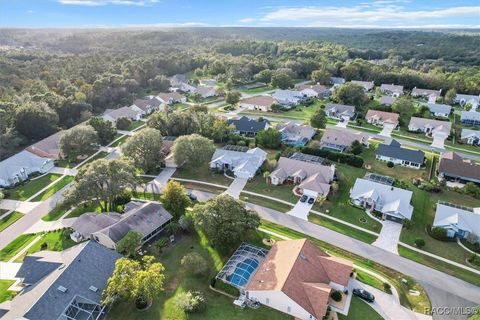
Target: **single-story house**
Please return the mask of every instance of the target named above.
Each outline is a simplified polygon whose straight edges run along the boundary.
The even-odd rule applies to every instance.
[[[231,119],[227,120],[228,124],[231,124],[235,126],[235,133],[248,137],[254,137],[260,131],[268,129],[269,125],[268,120],[264,119],[257,119],[249,118],[245,116],[240,117],[242,118],[236,119]]]
[[[117,252],[108,249],[93,241],[89,241],[77,245],[61,252],[42,251],[26,256],[16,275],[20,280],[19,286],[24,288],[9,302],[2,303],[0,307],[4,312],[2,320],[15,320],[19,319],[32,320],[47,320],[58,319],[65,320],[104,319],[109,308],[102,304],[102,292],[106,288],[107,282],[114,270],[115,262],[122,257]]]
[[[197,85],[196,92],[200,94],[203,99],[211,97],[218,96],[218,91],[215,87],[201,86],[202,85],[198,86]]]
[[[213,87],[216,86],[217,82],[215,79],[200,79],[199,81],[200,85],[209,87]]]
[[[448,121],[442,121],[431,119],[424,118],[412,117],[409,123],[408,128],[409,131],[420,132],[424,132],[427,136],[431,136],[435,139],[436,138],[445,140],[450,134],[452,124]]]
[[[210,164],[210,168],[225,171],[232,171],[235,177],[250,179],[254,177],[266,159],[267,153],[258,147],[247,151],[238,151],[223,149],[216,149],[212,157]]]
[[[178,103],[183,103],[187,102],[187,98],[177,92],[174,92],[164,93],[163,92],[158,94],[156,98],[163,104],[166,105],[170,105]]]
[[[457,94],[455,97],[454,102],[459,104],[463,107],[468,104],[472,106],[472,109],[476,109],[480,104],[480,95],[473,95],[461,94]]]
[[[189,93],[193,93],[197,92],[197,88],[194,86],[187,83],[179,83],[178,85],[170,87],[169,90],[171,92],[178,92]]]
[[[316,133],[316,130],[312,127],[308,125],[302,124],[303,125],[291,122],[286,123],[282,123],[277,125],[276,129],[281,133],[282,137],[282,142],[288,145],[295,146],[305,146],[313,137]]]
[[[328,103],[330,104],[327,104],[324,110],[327,116],[331,118],[335,118],[336,119],[349,121],[349,120],[354,118],[355,116],[355,108],[354,106],[338,104]]]
[[[246,299],[256,302],[290,315],[296,319],[307,320],[323,319],[332,301],[330,297],[331,290],[337,290],[343,292],[349,287],[353,265],[350,261],[337,257],[331,256],[317,247],[311,241],[304,239],[277,241],[269,251],[246,286],[245,291]],[[349,311],[345,310],[345,314]]]
[[[377,110],[369,109],[366,114],[365,118],[369,124],[377,125],[382,126],[385,124],[393,125],[392,126],[397,128],[398,124],[399,114],[390,112],[388,112]]]
[[[335,172],[335,166],[325,166],[318,163],[283,157],[280,157],[278,161],[276,169],[269,176],[269,182],[274,185],[280,185],[289,182],[294,184],[294,193],[299,194],[306,194],[314,197],[321,196],[326,197],[330,190],[330,185],[333,180]]]
[[[259,96],[254,96],[242,99],[240,102],[240,107],[245,108],[251,110],[258,110],[266,112],[271,110],[271,105],[275,102],[273,98],[271,96],[265,95],[261,95]]]
[[[0,187],[11,187],[19,183],[28,179],[32,174],[37,173],[42,174],[47,172],[54,167],[54,160],[49,158],[41,157],[28,151],[24,150],[0,162]]]
[[[302,93],[298,91],[292,90],[283,90],[277,89],[279,90],[275,90],[272,94],[272,97],[276,102],[280,104],[289,106],[292,105],[297,105],[305,101],[306,100],[306,96]]]
[[[442,202],[438,202],[436,208],[436,213],[432,227],[439,227],[447,230],[447,236],[450,237],[466,238],[471,234],[480,237],[480,207],[476,208],[470,208],[466,207]]]
[[[142,113],[142,117],[150,114],[153,112],[161,109],[162,103],[157,97],[152,96],[148,96],[142,99],[136,99],[130,107],[131,108]]]
[[[177,165],[174,160],[174,155],[172,151],[174,145],[177,137],[173,136],[163,136],[162,139],[162,151],[165,157],[164,162],[165,162],[165,166],[171,168],[175,168],[178,166]]]
[[[126,117],[132,120],[133,121],[138,121],[142,118],[143,112],[138,110],[139,109],[135,108],[125,106],[117,109],[107,109],[102,116],[103,120],[109,121],[114,125],[116,125],[116,121],[121,117]]]
[[[344,78],[340,77],[331,77],[330,80],[330,84],[333,84],[331,85],[336,86],[340,85],[345,84],[346,80]]]
[[[480,126],[480,112],[472,111],[462,111],[461,114],[461,121],[462,125],[476,126]]]
[[[423,89],[415,87],[412,90],[411,95],[414,97],[418,97],[427,98],[429,102],[434,103],[441,95],[441,89],[439,90],[435,90]]]
[[[60,148],[60,141],[66,131],[61,130],[33,144],[26,148],[26,150],[41,157],[57,160],[61,158],[62,156]]]
[[[462,129],[461,132],[461,136],[460,138],[462,142],[468,144],[472,145],[476,145],[476,146],[480,145],[480,131],[473,130],[467,129]]]
[[[302,84],[295,87],[300,92],[305,96],[310,98],[314,97],[315,98],[320,98],[325,97],[325,95],[328,90],[325,86],[319,84],[311,85],[306,84]]]
[[[411,168],[419,169],[423,164],[425,159],[425,155],[423,151],[404,148],[402,148],[400,143],[392,138],[390,144],[380,144],[375,152],[377,160],[389,162]]]
[[[397,98],[392,96],[382,96],[379,101],[381,105],[389,106],[393,105],[393,104]]]
[[[380,89],[382,93],[387,94],[392,96],[397,97],[401,96],[403,93],[403,86],[399,85],[389,84],[381,84]]]
[[[462,183],[471,182],[475,183],[480,184],[480,165],[475,163],[470,160],[466,160],[457,154],[453,152],[449,152],[441,154],[438,168],[438,173],[439,177],[450,181],[454,181]]]
[[[367,143],[365,136],[361,132],[355,133],[349,131],[330,128],[327,128],[324,132],[321,138],[320,143],[321,148],[326,148],[334,150],[339,152],[343,152],[351,146],[354,141],[358,141],[363,144]]]
[[[421,105],[425,106],[429,109],[431,114],[437,117],[443,117],[448,118],[451,112],[452,108],[450,105],[431,103],[422,103]]]
[[[130,202],[126,207],[124,215],[115,212],[98,214],[99,213],[86,213],[82,215],[75,221],[71,227],[74,231],[71,235],[71,239],[77,242],[83,241],[89,239],[95,240],[104,246],[110,249],[115,249],[118,242],[123,239],[129,231],[134,231],[142,234],[142,244],[147,242],[160,233],[171,220],[172,216],[169,212],[165,210],[161,204],[150,202],[143,203],[139,202]]]
[[[369,91],[373,89],[374,87],[374,81],[364,81],[352,80],[351,83],[361,86],[365,91]]]
[[[350,198],[353,204],[382,213],[384,219],[400,222],[404,219],[411,219],[413,211],[413,206],[411,205],[412,191],[399,188],[389,185],[361,178],[357,178],[353,187],[350,192]]]
[[[176,74],[169,78],[171,86],[177,86],[183,83],[188,83],[188,81],[185,75],[183,74]]]

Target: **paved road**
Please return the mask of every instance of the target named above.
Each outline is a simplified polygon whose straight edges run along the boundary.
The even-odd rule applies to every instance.
[[[35,224],[45,215],[53,209],[59,201],[63,199],[63,192],[70,186],[66,186],[45,201],[40,203],[33,208],[20,219],[6,229],[0,233],[0,250],[2,249],[17,237],[26,231]]]

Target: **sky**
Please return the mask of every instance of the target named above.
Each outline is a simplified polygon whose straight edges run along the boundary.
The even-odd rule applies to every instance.
[[[338,27],[361,28],[480,28],[480,0],[332,0],[328,1],[322,0],[312,1],[300,0],[143,0],[0,0],[0,27],[56,28],[71,27],[79,28],[90,27],[156,27],[235,26],[264,27]]]

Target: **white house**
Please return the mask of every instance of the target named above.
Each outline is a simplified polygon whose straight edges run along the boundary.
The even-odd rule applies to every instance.
[[[159,110],[162,104],[160,100],[153,96],[149,96],[142,99],[136,99],[130,107],[131,109],[139,112],[144,116],[148,115],[157,110]]]
[[[258,147],[247,151],[238,151],[223,149],[216,149],[212,157],[210,164],[210,169],[218,169],[224,171],[232,171],[235,177],[250,179],[254,177],[261,166],[266,159],[267,153]]]
[[[295,88],[305,96],[311,98],[320,98],[325,96],[325,93],[329,90],[324,86],[319,84],[311,85],[305,84],[301,84],[295,87]]]
[[[403,86],[399,85],[389,84],[381,84],[380,89],[382,93],[390,95],[394,97],[398,97],[402,95],[403,93]]]
[[[306,320],[322,319],[325,315],[329,306],[333,308],[330,294],[334,289],[343,292],[348,288],[353,266],[352,262],[341,258],[332,256],[321,250],[308,240],[304,239],[279,241],[274,244],[257,269],[245,289],[246,299],[259,303],[287,314],[297,319]],[[346,299],[343,295],[343,308],[348,308],[345,304]],[[342,310],[342,313],[347,314],[349,310]]]
[[[440,90],[436,90],[422,89],[416,87],[412,89],[411,95],[414,97],[418,97],[427,98],[430,103],[435,103],[437,99],[441,96],[441,88]]]
[[[467,104],[471,105],[473,110],[477,109],[480,104],[480,95],[473,95],[461,94],[457,94],[454,100],[454,102],[459,104],[463,107],[467,105]]]
[[[118,242],[123,239],[129,231],[134,231],[142,234],[142,244],[149,241],[161,232],[164,228],[172,219],[172,215],[167,211],[160,204],[152,202],[140,203],[142,202],[130,202],[126,207],[125,214],[119,214],[115,212],[97,214],[99,213],[86,213],[82,215],[75,221],[71,227],[74,231],[71,235],[72,240],[78,242],[90,239],[94,240],[106,247],[111,249],[115,249]]]
[[[304,101],[306,98],[304,94],[298,91],[292,90],[279,90],[281,89],[277,90],[272,94],[272,98],[280,104],[285,105],[297,105]]]
[[[472,145],[480,145],[480,131],[467,129],[462,129],[461,132],[461,141],[464,143]]]
[[[374,81],[364,81],[352,80],[351,83],[361,86],[364,90],[368,92],[374,88]]]
[[[399,188],[373,181],[361,178],[357,178],[353,187],[350,191],[350,198],[353,204],[382,213],[384,219],[400,222],[404,219],[411,219],[413,211],[413,206],[411,205],[412,191]]]
[[[54,167],[54,160],[49,158],[41,157],[28,151],[24,150],[0,162],[0,187],[9,187],[26,180],[34,173],[38,173],[42,174],[47,172]]]
[[[480,238],[480,208],[471,208],[447,203],[439,202],[436,207],[436,212],[433,224],[432,226],[447,229],[447,237],[453,237],[466,238],[472,234]]]
[[[431,119],[424,118],[412,117],[408,126],[409,131],[420,132],[424,132],[427,136],[431,136],[435,140],[445,140],[450,134],[452,124],[448,121],[442,121]]]
[[[327,104],[324,111],[328,117],[341,120],[348,121],[354,118],[355,116],[355,107],[350,105],[346,105],[329,103],[330,104]]]
[[[215,87],[199,86],[197,86],[196,91],[198,93],[205,99],[211,97],[217,96],[218,94],[217,88],[216,90]]]
[[[142,118],[143,112],[134,107],[129,107],[125,106],[117,109],[107,109],[102,116],[103,120],[109,121],[114,125],[116,125],[116,121],[121,117],[126,117],[133,121],[138,121]]]
[[[169,93],[159,93],[156,98],[157,99],[164,105],[172,105],[178,103],[185,103],[187,102],[187,98],[177,92],[171,92]]]
[[[423,165],[425,157],[424,152],[419,150],[415,150],[404,148],[402,148],[400,143],[393,138],[389,144],[384,143],[379,145],[375,152],[376,158],[378,160],[388,162],[411,168],[418,169]]]

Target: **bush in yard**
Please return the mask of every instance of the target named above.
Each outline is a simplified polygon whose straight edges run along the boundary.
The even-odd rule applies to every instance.
[[[206,260],[199,254],[195,252],[193,252],[184,256],[181,260],[181,264],[184,269],[189,273],[193,274],[197,276],[201,275],[205,275],[208,270],[208,265]]]
[[[342,300],[342,296],[341,292],[337,290],[333,290],[330,295],[330,296],[333,300],[338,302]]]
[[[412,221],[408,219],[404,219],[402,223],[403,224],[403,228],[407,229],[407,230],[411,228],[412,224]]]
[[[130,126],[132,122],[128,117],[122,116],[123,117],[119,117],[116,122],[116,126],[118,130],[127,130]]]
[[[438,227],[433,227],[431,230],[430,235],[434,238],[438,240],[447,240],[447,232],[445,229]]]
[[[168,245],[168,240],[165,238],[161,238],[154,243],[154,247],[156,248],[159,253],[161,253],[164,248]]]
[[[422,238],[416,238],[414,242],[417,248],[421,248],[425,246],[425,240]]]
[[[391,287],[392,286],[388,283],[384,282],[383,285],[383,287],[386,293],[387,292],[388,294],[392,294]]]
[[[141,246],[142,242],[141,241],[143,237],[143,235],[138,232],[131,230],[116,244],[116,248],[118,252],[127,256],[127,257],[134,256],[135,256],[137,248]]]
[[[270,129],[260,131],[257,135],[255,139],[256,143],[257,144],[263,147],[271,149],[276,149],[280,147],[281,145],[281,133],[276,130],[272,128],[268,128]]]
[[[303,147],[301,151],[302,153],[309,154],[325,158],[329,160],[347,164],[356,167],[360,168],[364,165],[364,161],[361,157],[349,154],[347,154],[331,151],[324,149],[316,149],[307,147]]]
[[[176,296],[174,302],[177,308],[182,310],[187,313],[199,312],[204,310],[206,306],[206,300],[204,296],[201,292],[195,291],[186,291],[188,292],[183,292],[177,295]]]
[[[186,191],[185,187],[177,181],[170,180],[164,189],[163,194],[161,197],[161,200],[166,210],[170,212],[174,217],[178,218],[184,214],[185,210],[191,203]]]
[[[394,163],[392,161],[388,161],[387,163],[387,167],[392,168],[394,167]]]
[[[179,218],[178,223],[183,232],[191,232],[193,229],[193,221],[191,217],[184,215],[183,215]]]
[[[363,146],[358,140],[354,140],[356,141],[353,141],[350,147],[350,151],[355,155],[358,155],[363,152]]]

